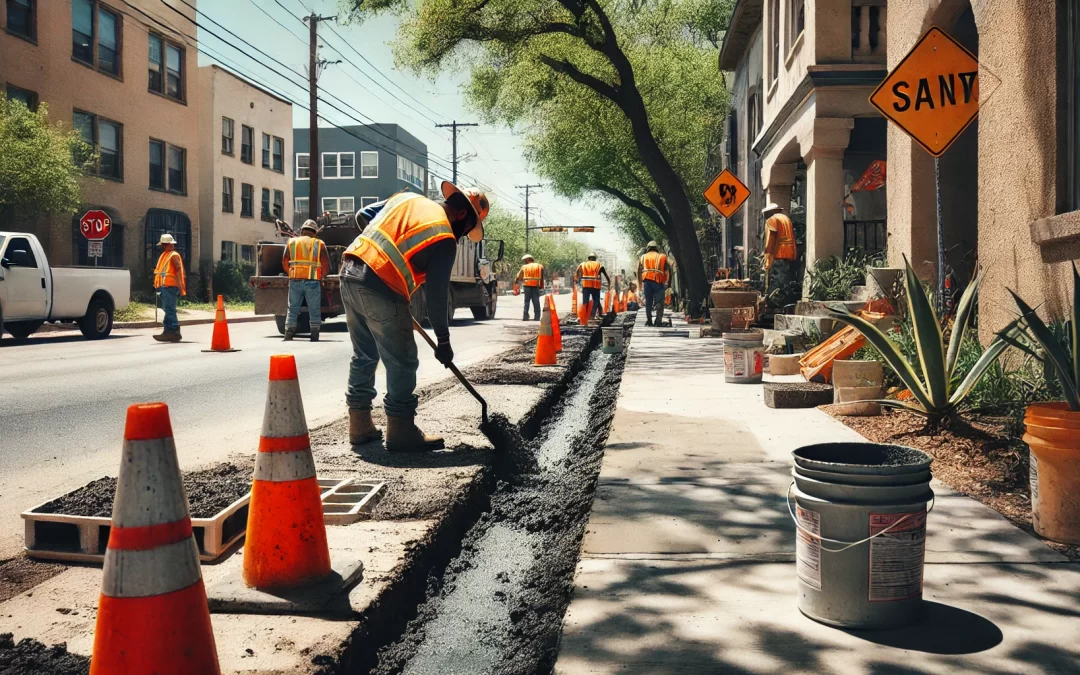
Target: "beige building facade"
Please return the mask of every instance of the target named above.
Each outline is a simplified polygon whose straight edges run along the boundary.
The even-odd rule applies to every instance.
[[[121,3],[92,0],[13,0],[0,7],[0,86],[9,98],[17,98],[34,106],[47,103],[50,121],[76,127],[100,154],[96,177],[85,179],[83,189],[85,208],[74,214],[43,214],[32,222],[17,224],[37,234],[55,264],[95,264],[76,225],[84,209],[101,208],[111,215],[115,230],[105,241],[101,264],[130,268],[133,289],[149,289],[150,273],[157,256],[156,242],[163,232],[174,234],[188,268],[199,256],[199,208],[198,124],[199,95],[193,9],[178,0],[131,0]]]
[[[200,140],[200,266],[208,271],[219,260],[254,262],[256,242],[275,239],[274,219],[291,220],[293,199],[293,156],[292,105],[217,65],[199,67],[198,79],[201,90],[199,117],[202,134]]]

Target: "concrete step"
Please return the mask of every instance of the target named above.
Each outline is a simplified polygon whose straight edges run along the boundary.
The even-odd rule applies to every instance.
[[[789,315],[776,315],[774,321],[774,329],[780,331],[795,331],[811,336],[818,334],[823,339],[838,331],[844,325],[839,322],[827,317],[796,314]]]
[[[850,311],[854,311],[861,308],[866,303],[857,301],[814,301],[804,300],[796,303],[794,314],[798,315],[824,317],[829,317],[831,308],[846,308]]]
[[[897,281],[903,281],[904,270],[900,268],[885,268],[867,267],[866,282],[872,293],[876,296],[893,297],[892,288]]]

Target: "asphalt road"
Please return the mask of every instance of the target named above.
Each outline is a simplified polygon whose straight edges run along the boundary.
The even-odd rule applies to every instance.
[[[230,325],[230,337],[236,353],[207,353],[212,325],[183,327],[184,342],[178,345],[157,344],[151,337],[155,329],[117,330],[105,341],[87,341],[77,334],[41,333],[20,345],[7,338],[0,342],[0,561],[22,548],[23,528],[19,513],[103,475],[115,475],[128,404],[162,400],[169,405],[181,467],[190,468],[222,460],[236,452],[255,452],[261,429],[269,355],[288,352],[296,355],[306,415],[311,428],[336,420],[346,412],[344,397],[351,347],[343,317],[325,324],[319,344],[302,339],[284,344],[272,321]],[[495,321],[474,322],[468,310],[458,310],[451,335],[458,365],[463,366],[488,358],[521,342],[506,326],[520,326],[521,298],[501,297]],[[419,382],[432,382],[450,375],[418,339],[420,357]],[[560,314],[569,308],[570,295],[559,296]],[[380,365],[376,387],[383,390],[384,372]]]

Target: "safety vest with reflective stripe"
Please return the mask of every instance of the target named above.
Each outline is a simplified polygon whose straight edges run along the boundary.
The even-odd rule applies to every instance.
[[[597,289],[601,288],[600,271],[602,266],[599,261],[588,261],[580,265],[580,269],[583,288],[593,288]]]
[[[178,251],[172,250],[162,252],[154,271],[154,288],[169,287],[180,287],[182,292],[186,291],[182,259]]]
[[[667,261],[665,255],[654,251],[650,251],[641,258],[643,268],[642,279],[663,283],[667,281],[666,265]]]
[[[308,236],[290,238],[288,245],[289,261],[289,275],[290,279],[311,280],[321,280],[323,276],[323,271],[321,263],[321,258],[324,244],[321,240]]]
[[[521,270],[522,274],[523,282],[526,287],[540,287],[543,275],[543,265],[534,262],[523,265]]]
[[[442,206],[416,193],[402,192],[390,197],[382,209],[343,254],[363,261],[390,287],[408,300],[420,285],[425,282],[426,274],[415,270],[412,264],[412,258],[421,251],[432,245],[444,240],[455,241],[453,231]]]

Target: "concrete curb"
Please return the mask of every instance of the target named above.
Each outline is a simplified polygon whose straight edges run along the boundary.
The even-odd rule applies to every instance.
[[[130,329],[143,328],[153,328],[162,325],[158,322],[154,321],[142,321],[138,322],[118,322],[114,323],[114,328]],[[228,323],[233,324],[257,322],[261,322],[274,320],[274,315],[261,315],[259,316],[232,318],[228,319]],[[180,327],[187,326],[209,324],[214,323],[215,319],[211,318],[205,319],[197,319],[183,320],[179,321]]]

